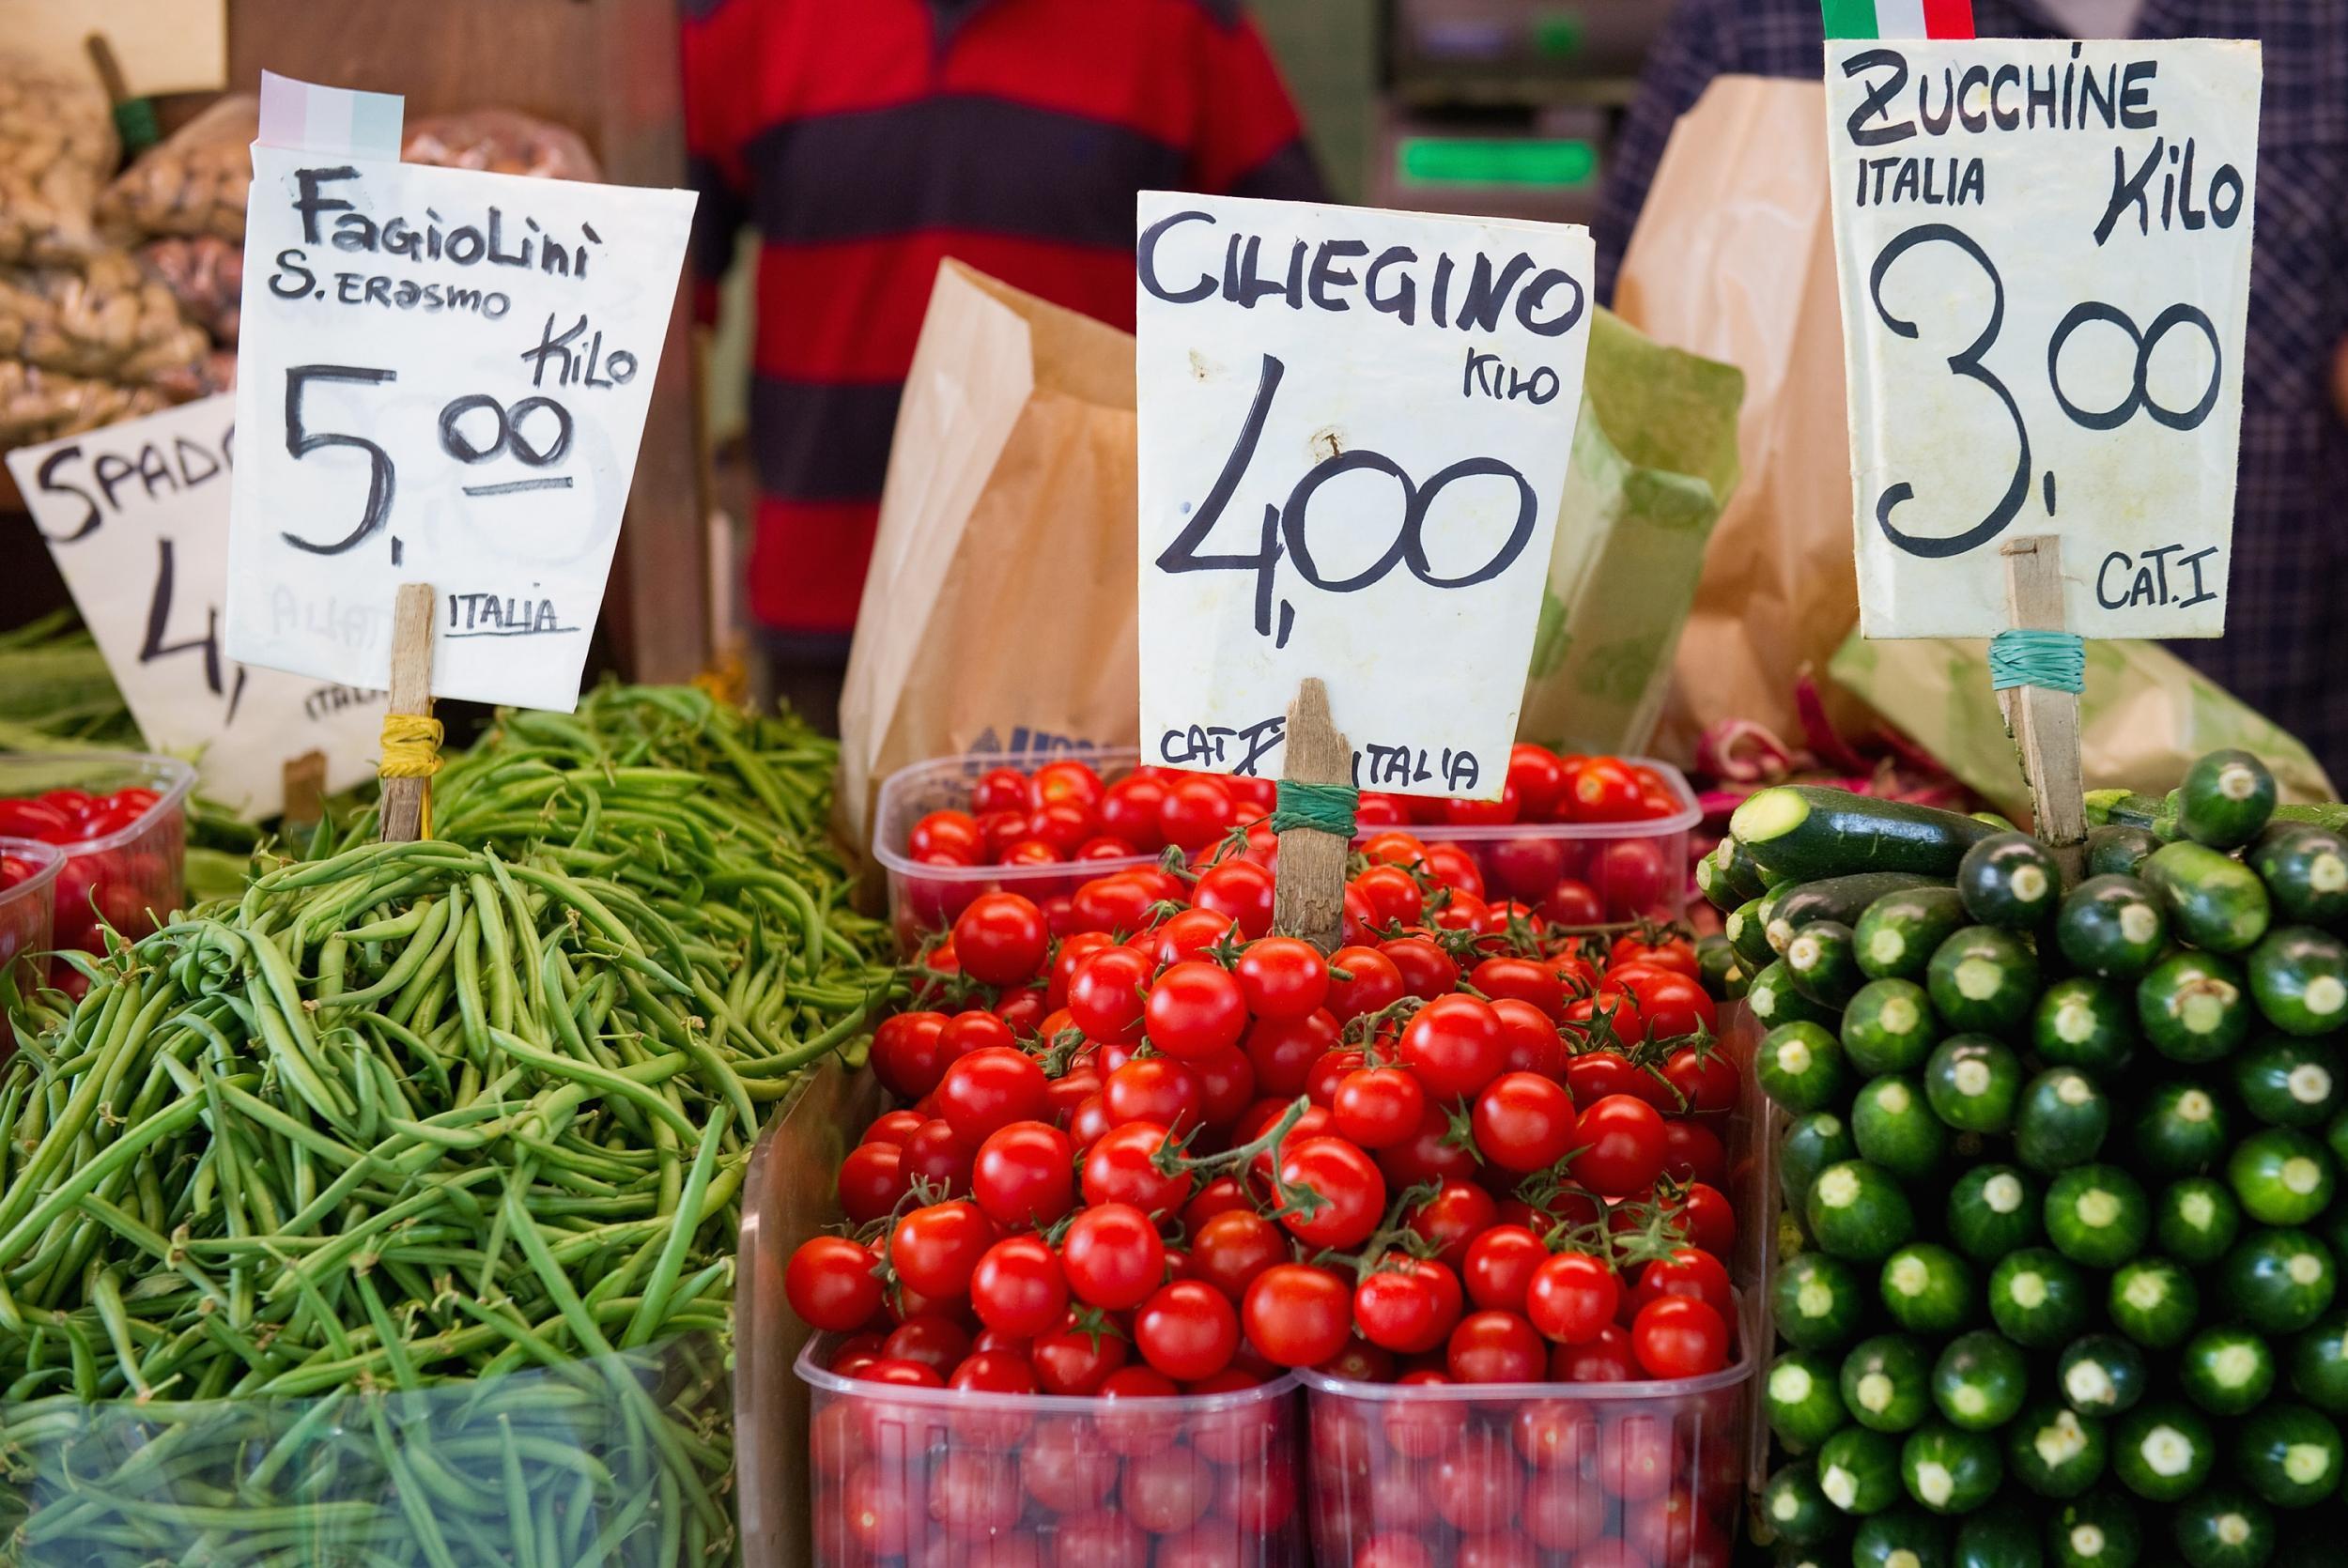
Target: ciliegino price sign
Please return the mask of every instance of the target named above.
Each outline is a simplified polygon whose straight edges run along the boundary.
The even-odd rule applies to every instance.
[[[283,807],[285,762],[315,750],[325,754],[327,790],[347,789],[373,774],[369,757],[385,710],[384,692],[247,667],[225,653],[222,622],[228,579],[228,497],[236,453],[233,400],[224,393],[145,418],[10,452],[6,460],[43,538],[148,745],[196,757],[206,795],[250,815],[271,815]]]
[[[1578,227],[1148,192],[1139,200],[1137,254],[1141,739],[1149,761],[1225,773],[1278,776],[1287,708],[1307,677],[1325,682],[1335,726],[1351,741],[1356,787],[1406,793],[1495,799],[1504,785],[1581,396],[1591,302],[1592,239]]]
[[[1871,637],[1985,637],[2011,625],[2000,543],[2030,534],[2061,540],[2065,627],[2096,638],[2216,637],[2224,632],[2256,194],[2262,54],[2255,41],[2152,42],[1841,37],[1826,45],[1829,149],[1846,351],[1862,632]]]
[[[403,582],[435,589],[431,690],[438,696],[567,711],[575,706],[588,642],[609,575],[695,202],[689,192],[623,188],[398,163],[398,100],[270,79],[264,85],[261,140],[255,145],[244,269],[227,635],[230,653],[251,663],[351,684],[383,684],[392,657],[394,600]]]

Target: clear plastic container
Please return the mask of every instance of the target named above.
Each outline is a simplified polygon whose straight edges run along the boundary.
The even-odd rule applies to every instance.
[[[1491,896],[1539,903],[1564,879],[1584,882],[1597,894],[1606,920],[1676,919],[1686,910],[1690,835],[1703,818],[1697,799],[1682,775],[1668,763],[1630,757],[1663,776],[1683,807],[1672,817],[1617,823],[1528,823],[1495,826],[1414,825],[1406,829],[1428,844],[1454,843],[1476,860]],[[1003,766],[1028,774],[1053,761],[1083,761],[1109,782],[1134,770],[1140,758],[1131,747],[1085,752],[981,753],[935,759],[902,768],[883,782],[874,815],[873,856],[886,872],[891,918],[902,943],[911,951],[925,933],[945,928],[973,899],[986,891],[1011,890],[1036,899],[1068,894],[1089,878],[1154,864],[1155,855],[1045,865],[955,867],[916,863],[904,850],[914,824],[933,810],[967,808],[971,787],[981,774]]]
[[[797,1366],[811,1390],[811,1461],[815,1568],[866,1568],[901,1561],[913,1568],[1302,1568],[1305,1557],[1295,1380],[1289,1376],[1234,1393],[1120,1401],[903,1388],[841,1377],[823,1365],[833,1339],[811,1341]]]
[[[0,756],[0,798],[32,797],[57,789],[75,789],[98,796],[136,786],[152,792],[158,798],[136,822],[98,838],[62,845],[66,860],[54,886],[54,943],[58,948],[102,952],[101,926],[110,926],[133,939],[147,934],[178,905],[182,892],[185,840],[185,800],[195,783],[196,770],[189,763],[166,756],[124,752]]]
[[[1734,1555],[1747,1484],[1750,1389],[1762,1356],[1750,1297],[1740,1310],[1738,1360],[1722,1372],[1687,1379],[1625,1383],[1409,1386],[1355,1383],[1307,1371],[1308,1492],[1315,1562],[1326,1568],[1441,1568],[1469,1560],[1496,1564],[1571,1564],[1575,1568],[1725,1568]]]
[[[0,861],[15,862],[26,869],[21,879],[0,890],[0,972],[15,967],[9,978],[21,992],[45,983],[46,966],[42,958],[52,947],[54,889],[65,857],[61,849],[37,840],[0,837]],[[14,1038],[4,1012],[0,1010],[0,1057],[13,1049]]]

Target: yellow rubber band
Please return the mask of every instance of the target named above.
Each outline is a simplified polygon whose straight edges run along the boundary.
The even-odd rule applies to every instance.
[[[430,779],[441,770],[444,761],[439,750],[444,737],[444,726],[435,717],[387,714],[381,727],[378,777]],[[430,838],[430,791],[427,783],[420,816],[420,837]]]

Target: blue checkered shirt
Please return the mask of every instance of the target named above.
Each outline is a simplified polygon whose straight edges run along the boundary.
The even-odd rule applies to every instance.
[[[2262,39],[2264,68],[2256,232],[2245,362],[2247,368],[2228,623],[2223,639],[2173,643],[2180,655],[2307,742],[2339,782],[2348,787],[2348,542],[2331,524],[2341,516],[2338,487],[2348,482],[2348,430],[2329,392],[2332,354],[2348,333],[2348,7],[2336,0],[2146,0],[2137,38],[2237,37]],[[1819,0],[1683,0],[1652,54],[1639,97],[1615,147],[1598,231],[1600,298],[1611,299],[1614,276],[1673,123],[1720,73],[1815,78],[1823,66]],[[2032,0],[1973,0],[1982,36],[2061,37],[2063,30]]]

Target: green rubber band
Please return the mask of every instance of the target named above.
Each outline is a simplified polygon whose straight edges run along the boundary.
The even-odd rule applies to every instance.
[[[2076,694],[2083,690],[2085,664],[2084,642],[2079,635],[2057,631],[2010,629],[1998,633],[1989,643],[1988,655],[1993,689],[2000,691],[2019,686],[2032,686]]]
[[[1275,834],[1293,828],[1311,828],[1351,840],[1356,831],[1356,812],[1360,792],[1353,786],[1342,784],[1315,784],[1287,781],[1278,782],[1274,808],[1267,823]]]

